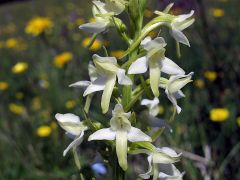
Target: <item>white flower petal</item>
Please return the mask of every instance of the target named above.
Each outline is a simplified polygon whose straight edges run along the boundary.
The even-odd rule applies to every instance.
[[[119,68],[117,72],[118,82],[119,84],[124,85],[132,85],[132,83],[131,79],[127,76],[125,74],[126,71],[123,69]]]
[[[190,45],[189,41],[185,35],[179,30],[173,27],[171,31],[170,32],[170,33],[177,42],[184,44],[190,47]]]
[[[88,141],[97,140],[114,140],[116,136],[116,132],[111,130],[110,128],[103,128],[105,129],[101,129],[95,132],[89,136]]]
[[[149,157],[147,158],[149,166],[148,167],[148,171],[147,172],[143,174],[139,174],[139,176],[143,179],[149,179],[152,174],[152,155],[149,155],[151,156],[147,156]]]
[[[84,131],[82,131],[80,135],[71,143],[69,145],[64,151],[63,154],[64,157],[71,148],[75,148],[81,144],[83,140]]]
[[[123,131],[121,130],[116,132],[116,151],[118,159],[119,164],[121,168],[125,171],[126,171],[128,166],[127,159],[127,131]]]
[[[80,29],[87,32],[92,33],[100,33],[105,31],[108,26],[108,23],[100,21],[95,22],[89,23],[88,23],[80,25],[79,28]]]
[[[147,58],[145,55],[144,57],[142,57],[138,59],[134,62],[133,62],[129,68],[128,73],[129,74],[141,74],[146,72],[148,67]]]
[[[185,71],[181,68],[175,63],[171,60],[169,58],[165,57],[164,59],[160,61],[161,71],[162,72],[163,72],[170,75],[185,74]]]
[[[164,38],[160,37],[159,37],[155,38],[156,39],[150,41],[143,45],[143,48],[147,50],[148,51],[152,50],[153,49],[161,49],[165,47],[166,46],[166,42],[165,42]]]
[[[181,154],[178,154],[173,150],[169,148],[165,147],[163,148],[156,148],[156,152],[153,153],[153,163],[157,163],[160,164],[158,163],[166,164],[178,162],[180,159]]]
[[[185,97],[184,93],[180,90],[179,90],[173,94],[176,99],[179,99]]]
[[[117,64],[117,59],[114,57],[103,57],[96,54],[95,54],[92,56],[93,60],[96,60],[100,62],[107,62],[115,64]]]
[[[81,132],[82,131],[86,128],[81,124],[80,119],[79,117],[75,115],[70,113],[64,114],[57,113],[55,116],[55,117],[57,120],[60,126],[67,132],[73,135],[78,136]]]
[[[128,140],[132,142],[147,141],[151,142],[152,141],[151,137],[146,134],[139,129],[134,127],[131,127],[130,131],[128,133]]]
[[[92,83],[89,81],[79,81],[75,83],[69,85],[69,87],[86,87],[90,85]]]
[[[99,75],[97,74],[97,70],[95,66],[91,63],[89,63],[88,67],[89,75],[92,83],[94,81],[98,78]]]
[[[171,94],[168,90],[167,88],[165,91],[165,94],[166,92],[168,99],[172,102],[173,106],[176,108],[178,115],[181,111],[181,107],[178,106],[177,103],[176,99],[173,94]]]
[[[84,96],[86,96],[94,92],[100,91],[104,90],[107,80],[108,79],[104,77],[100,77],[98,78],[89,85],[85,91],[83,95]]]
[[[194,12],[194,10],[191,10],[189,14],[178,15],[176,19],[175,17],[175,21],[179,22],[183,22],[184,21],[192,16],[193,16]]]
[[[153,39],[149,36],[146,36],[148,37],[144,37],[146,38],[142,40],[140,45],[143,47],[145,46],[143,45],[145,45]]]

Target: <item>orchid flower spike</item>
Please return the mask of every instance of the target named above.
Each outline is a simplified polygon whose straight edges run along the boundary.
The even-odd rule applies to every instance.
[[[103,113],[105,113],[108,111],[111,97],[116,81],[116,77],[118,79],[118,83],[122,85],[131,85],[132,83],[131,79],[126,76],[125,74],[125,70],[120,68],[117,63],[117,59],[114,57],[101,57],[95,54],[93,56],[93,61],[96,67],[92,66],[94,65],[89,65],[89,71],[91,82],[89,81],[80,81],[70,85],[71,86],[75,87],[80,86],[85,86],[87,87],[83,95],[84,96],[86,96],[93,93],[94,92],[101,91],[103,90],[101,105]]]
[[[102,2],[98,0],[94,0],[93,3],[94,4],[92,9],[94,17],[96,20],[96,22],[94,22],[83,24],[79,26],[80,29],[91,33],[100,33],[106,31],[108,27],[112,25],[112,17],[121,13],[123,12],[125,8],[125,4],[126,4],[124,0],[105,0],[105,3]]]
[[[153,116],[157,116],[159,112],[159,105],[158,107],[159,103],[159,100],[156,96],[153,100],[145,99],[144,98],[141,102],[141,105],[143,105],[147,106],[149,110],[149,114]]]
[[[55,116],[59,124],[66,132],[68,136],[74,137],[74,141],[71,143],[69,145],[64,151],[63,154],[64,157],[71,148],[76,149],[76,147],[80,145],[82,143],[83,139],[84,131],[88,129],[81,121],[80,123],[80,118],[77,116],[73,114],[69,113],[65,114],[61,114],[57,113]]]
[[[112,112],[112,117],[110,121],[110,128],[104,128],[97,131],[91,135],[90,135],[88,140],[90,141],[95,140],[115,140],[116,142],[116,151],[118,159],[119,164],[122,168],[123,170],[127,170],[128,165],[127,162],[127,147],[128,149],[127,141],[134,142],[144,141],[148,141],[150,142],[152,141],[150,137],[144,133],[139,129],[131,126],[129,119],[131,112],[125,113],[121,104],[117,104]]]
[[[195,19],[193,18],[194,10],[193,10],[188,14],[184,14],[176,16],[164,13],[159,11],[155,11],[155,13],[161,16],[165,16],[169,18],[167,19],[170,19],[170,22],[164,23],[162,24],[166,24],[170,29],[170,33],[177,42],[180,43],[184,44],[190,47],[190,45],[189,41],[185,35],[184,35],[182,31],[190,26],[194,23]],[[172,7],[171,5],[170,8]]]
[[[181,112],[181,106],[180,108],[177,104],[177,99],[184,97],[186,97],[185,96],[181,90],[184,86],[190,82],[192,82],[191,78],[194,73],[192,72],[187,75],[179,75],[171,76],[167,83],[168,84],[160,84],[160,87],[164,88],[168,98],[172,103],[176,109],[178,114]]]
[[[141,46],[147,51],[147,55],[140,58],[133,62],[129,68],[128,73],[129,74],[141,74],[146,72],[149,66],[150,80],[150,85],[153,93],[157,98],[159,95],[159,90],[158,88],[160,80],[161,72],[163,72],[170,75],[174,75],[185,74],[184,70],[171,60],[169,58],[165,57],[165,48],[164,48],[166,45],[165,41],[162,37],[158,37],[153,40],[149,37],[147,37],[141,42]]]
[[[172,149],[167,147],[160,148],[156,148],[156,146],[152,151],[145,149],[139,149],[132,152],[134,154],[138,154],[143,153],[148,155],[148,159],[147,157],[148,163],[149,165],[148,170],[146,173],[138,175],[143,179],[149,179],[153,174],[153,179],[158,179],[159,176],[163,177],[163,174],[166,174],[166,176],[168,172],[165,171],[161,172],[159,172],[163,170],[161,169],[162,165],[171,165],[174,163],[179,161],[182,153],[178,154]]]

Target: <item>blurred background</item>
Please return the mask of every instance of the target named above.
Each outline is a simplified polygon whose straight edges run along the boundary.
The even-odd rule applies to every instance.
[[[79,179],[79,173],[74,164],[74,160],[71,154],[63,158],[62,153],[71,140],[64,135],[64,131],[57,125],[54,115],[58,112],[64,113],[71,112],[83,117],[81,109],[85,100],[81,97],[83,91],[69,88],[68,85],[79,80],[88,79],[87,70],[87,65],[93,53],[103,54],[103,46],[105,46],[112,56],[120,57],[127,47],[116,35],[114,28],[109,32],[98,37],[90,50],[86,49],[92,35],[78,30],[79,25],[89,21],[93,21],[91,11],[91,1],[73,0],[34,0],[24,1],[22,0],[0,1],[0,179]],[[182,56],[179,60],[176,56],[175,42],[168,34],[167,29],[162,29],[161,34],[167,40],[167,57],[173,59],[187,72],[195,71],[194,81],[183,90],[187,97],[178,101],[183,109],[182,113],[176,116],[176,120],[171,125],[175,133],[164,132],[160,140],[160,146],[169,146],[183,152],[182,162],[177,163],[178,168],[186,172],[185,179],[197,180],[202,179],[229,179],[234,180],[240,179],[240,84],[240,41],[239,0],[151,0],[148,5],[149,9],[145,11],[146,22],[155,16],[151,10],[162,9],[171,2],[176,2],[171,13],[176,14],[188,13],[191,9],[195,10],[196,23],[185,32],[191,43],[191,48],[181,46]],[[95,161],[92,149],[84,141],[79,151],[84,172],[89,174],[89,180],[93,175],[99,179],[104,178],[105,171],[98,172],[92,166]],[[171,115],[172,106],[165,96],[160,96],[160,117],[168,120]],[[99,101],[92,103],[91,114],[98,119],[104,119],[99,108]],[[135,179],[134,171],[139,173],[138,159],[132,159],[133,163],[128,174],[129,179]],[[158,31],[148,34],[153,37],[157,37]]]

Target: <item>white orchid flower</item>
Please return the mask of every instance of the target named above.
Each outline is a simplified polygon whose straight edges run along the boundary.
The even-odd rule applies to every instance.
[[[176,16],[164,13],[159,11],[155,11],[155,13],[163,17],[165,16],[168,20],[169,19],[171,20],[168,22],[163,22],[159,24],[162,24],[167,25],[170,29],[170,33],[177,42],[180,43],[184,44],[190,47],[190,45],[189,41],[185,35],[184,35],[182,31],[193,24],[195,20],[194,19],[193,17],[194,11],[193,9],[189,14],[184,14]],[[170,9],[172,7],[171,5]]]
[[[184,172],[182,173],[172,164],[160,164],[160,168],[159,179],[162,180],[182,180],[183,178]]]
[[[181,106],[180,108],[177,104],[177,99],[182,98],[180,97],[185,97],[185,96],[181,90],[185,85],[192,81],[191,79],[193,74],[195,74],[192,72],[187,75],[181,75],[171,76],[167,83],[168,84],[162,85],[160,83],[160,87],[164,88],[168,98],[172,103],[176,109],[178,114],[181,112]]]
[[[128,73],[129,74],[140,74],[145,73],[148,69],[149,66],[150,80],[150,85],[153,93],[157,98],[159,95],[159,91],[158,87],[160,79],[161,73],[162,72],[171,75],[185,74],[184,70],[171,60],[169,58],[165,57],[165,48],[164,48],[166,45],[165,41],[162,37],[158,37],[153,40],[152,41],[150,37],[146,37],[142,42],[141,45],[146,51],[147,49],[147,55],[140,58],[133,62],[129,68]]]
[[[69,145],[64,151],[63,154],[64,157],[70,149],[73,148],[73,149],[80,145],[82,143],[83,139],[84,131],[87,130],[87,126],[86,126],[81,122],[79,117],[75,115],[70,113],[64,114],[57,113],[55,116],[60,126],[65,130],[67,134],[73,137],[74,137],[74,141],[71,143]]]
[[[123,105],[117,104],[114,109],[112,113],[112,117],[110,121],[110,128],[107,128],[101,129],[90,135],[88,140],[90,141],[95,140],[115,140],[116,142],[116,151],[118,159],[119,165],[123,168],[121,169],[126,170],[128,165],[127,164],[127,146],[128,148],[127,141],[133,142],[146,141],[152,142],[150,141],[152,141],[150,137],[144,133],[139,129],[131,126],[131,124],[129,120],[128,120],[131,114],[131,112],[125,113],[122,106]]]
[[[146,173],[138,175],[143,179],[149,179],[153,174],[153,179],[157,179],[160,174],[159,172],[161,171],[161,165],[163,164],[172,164],[179,161],[182,153],[178,154],[172,149],[167,147],[162,147],[164,148],[156,148],[153,150],[152,151],[144,149],[139,149],[133,152],[133,154],[137,154],[142,153],[149,155],[148,156],[147,160],[149,165],[148,170]],[[157,166],[159,166],[160,164],[160,167]],[[165,172],[164,170],[163,173]]]
[[[149,110],[149,114],[153,116],[157,116],[159,112],[159,105],[158,107],[159,103],[159,100],[156,96],[153,100],[145,99],[144,98],[141,102],[141,105],[143,105],[147,106]]]
[[[80,25],[79,28],[85,31],[92,33],[100,33],[106,31],[107,28],[112,25],[111,20],[113,19],[111,19],[113,15],[117,15],[121,13],[125,8],[125,4],[123,0],[118,1],[114,0],[107,0],[105,1],[106,3],[101,2],[101,1],[96,0],[92,2],[94,4],[92,9],[94,17],[96,20],[96,22],[93,22]]]

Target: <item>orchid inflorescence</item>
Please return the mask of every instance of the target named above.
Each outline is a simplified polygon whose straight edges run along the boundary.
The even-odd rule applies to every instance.
[[[173,4],[168,5],[163,11],[155,11],[155,17],[143,27],[143,17],[147,2],[147,0],[106,0],[104,1],[94,0],[92,9],[94,17],[97,21],[80,25],[79,29],[93,34],[92,42],[102,33],[106,33],[111,27],[115,27],[120,36],[129,46],[119,61],[116,57],[108,57],[106,52],[106,57],[94,54],[88,68],[90,80],[84,81],[79,81],[70,85],[70,87],[79,87],[84,89],[83,97],[86,97],[86,103],[84,109],[85,121],[80,121],[79,117],[71,113],[65,114],[56,114],[56,119],[69,136],[74,138],[73,142],[67,147],[63,154],[65,156],[70,149],[72,149],[76,158],[77,147],[81,144],[87,134],[89,141],[94,141],[101,140],[108,148],[101,150],[109,153],[109,162],[114,153],[118,160],[117,165],[121,167],[123,173],[128,167],[127,154],[135,155],[143,153],[148,155],[149,168],[147,173],[138,175],[144,179],[149,179],[152,175],[154,179],[182,179],[183,175],[173,164],[180,160],[181,153],[177,154],[173,149],[166,147],[156,147],[152,144],[159,138],[148,135],[139,128],[133,127],[137,125],[141,128],[141,122],[137,121],[139,114],[134,112],[136,105],[148,106],[149,117],[154,117],[158,122],[160,88],[164,89],[166,96],[174,106],[174,112],[180,113],[181,109],[176,100],[185,96],[181,89],[191,81],[193,73],[185,74],[185,71],[165,55],[167,44],[163,37],[157,37],[153,39],[147,35],[158,27],[167,26],[171,35],[176,41],[178,49],[180,43],[190,46],[189,41],[182,31],[194,23],[193,10],[189,14],[177,15],[173,15],[169,13]],[[101,108],[104,115],[112,108],[112,117],[109,122],[109,127],[91,119],[89,112],[92,98],[97,91],[102,91]],[[123,21],[117,16],[125,11],[129,16],[132,33],[127,28]],[[112,176],[117,179],[125,177],[116,174]],[[115,101],[115,108],[112,106]],[[110,148],[114,152],[109,152]]]

